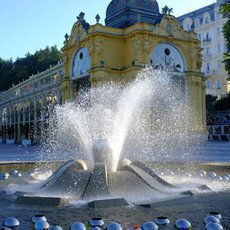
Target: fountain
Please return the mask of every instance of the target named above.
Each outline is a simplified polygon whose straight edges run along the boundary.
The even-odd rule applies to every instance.
[[[31,192],[18,197],[19,202],[25,202],[25,197],[55,197],[90,202],[100,199],[101,203],[96,203],[97,207],[112,205],[124,205],[131,202],[145,203],[151,200],[158,201],[166,200],[193,194],[189,189],[206,190],[210,188],[201,184],[197,184],[186,186],[174,184],[169,180],[163,179],[170,175],[161,174],[157,166],[159,161],[169,168],[171,162],[175,162],[179,154],[181,164],[188,161],[192,162],[193,157],[189,153],[189,149],[203,141],[202,137],[196,133],[198,126],[194,121],[188,120],[188,108],[185,89],[186,82],[183,77],[173,77],[167,71],[155,70],[150,67],[140,72],[134,81],[126,84],[108,83],[93,89],[88,93],[81,92],[80,96],[81,100],[70,102],[60,106],[56,106],[49,114],[49,125],[42,146],[41,161],[64,162],[50,177],[34,186],[32,193],[30,184],[19,191]],[[168,174],[173,175],[168,168]]]

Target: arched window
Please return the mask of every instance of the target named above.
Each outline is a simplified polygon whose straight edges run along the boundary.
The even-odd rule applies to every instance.
[[[207,11],[205,14],[204,12],[203,19],[203,24],[207,24],[210,23],[211,18],[209,13]]]
[[[191,18],[187,17],[186,17],[183,22],[183,29],[187,31],[191,31],[192,29],[193,20]]]
[[[82,48],[78,50],[73,59],[72,70],[72,77],[71,75],[72,80],[74,80],[79,79],[88,75],[88,72],[91,67],[91,60],[87,49],[86,48]]]
[[[199,27],[200,25],[200,19],[198,18],[196,19],[195,19],[194,23],[195,21],[195,27]]]
[[[210,79],[209,79],[207,80],[206,81],[206,88],[208,89],[212,89],[212,83]]]
[[[173,45],[166,43],[159,43],[154,49],[152,55],[151,61],[152,65],[156,68],[164,68],[170,70],[168,71],[177,72],[184,72],[185,70],[184,60],[183,60],[182,56],[179,52]]]
[[[222,87],[222,82],[219,78],[217,81],[216,79],[216,89],[221,89]]]
[[[6,123],[7,121],[7,108],[4,108],[2,112],[2,123]]]

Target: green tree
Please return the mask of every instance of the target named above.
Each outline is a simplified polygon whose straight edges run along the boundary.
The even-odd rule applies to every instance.
[[[228,97],[221,98],[221,99],[216,101],[215,106],[215,110],[217,111],[221,111],[230,110],[230,94],[229,92]]]
[[[33,54],[27,53],[24,58],[19,58],[14,62],[13,63],[12,59],[8,60],[4,60],[0,57],[0,91],[3,91],[9,89],[12,85],[13,84],[17,84],[22,81],[27,79],[28,78],[33,74],[35,74],[39,71],[40,72],[44,71],[50,67],[50,65],[56,65],[58,61],[62,59],[62,53],[58,50],[56,46],[48,47],[48,45],[45,49],[41,49]]]
[[[212,95],[206,95],[206,117],[207,123],[208,125],[213,123],[213,115],[215,112],[215,105],[217,97]]]
[[[228,80],[230,80],[230,3],[228,2],[224,2],[220,7],[220,12],[223,16],[223,17],[227,18],[227,20],[223,27],[223,33],[226,40],[227,50],[224,54],[224,59],[226,71],[228,72]]]

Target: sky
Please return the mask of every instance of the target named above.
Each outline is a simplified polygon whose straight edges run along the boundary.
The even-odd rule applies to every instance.
[[[43,49],[47,46],[57,45],[58,49],[63,48],[64,36],[66,33],[70,34],[73,24],[75,23],[80,12],[84,12],[86,21],[91,24],[96,24],[95,16],[99,14],[101,18],[100,23],[104,24],[106,9],[111,0],[0,0],[0,57],[6,60],[11,58],[15,61],[17,57],[24,57],[26,53],[34,54],[38,49]],[[192,1],[184,0],[157,0],[160,10],[166,5],[173,8],[173,15],[177,17],[189,12],[211,4],[215,2],[215,0],[190,0]]]

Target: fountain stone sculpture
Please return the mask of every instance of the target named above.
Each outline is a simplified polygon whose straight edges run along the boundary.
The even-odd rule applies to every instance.
[[[187,105],[185,93],[186,86],[184,78],[172,78],[169,73],[159,70],[148,68],[141,72],[134,81],[126,85],[111,83],[107,85],[91,89],[91,102],[87,109],[84,105],[84,96],[81,103],[70,102],[56,107],[50,116],[49,125],[41,154],[42,159],[46,161],[64,160],[65,162],[46,180],[41,183],[31,196],[48,197],[65,197],[69,199],[90,201],[95,200],[114,200],[114,205],[116,199],[123,198],[129,201],[138,200],[143,201],[147,199],[165,200],[192,193],[188,192],[188,188],[174,185],[158,176],[159,172],[150,166],[150,162],[172,162],[178,158],[178,146],[180,150],[180,159],[190,160],[190,156],[186,152],[191,146],[196,145],[201,138],[194,131],[197,127],[194,120],[192,125],[188,122]],[[89,103],[89,94],[85,98]]]

